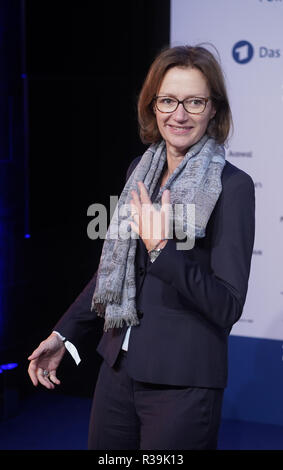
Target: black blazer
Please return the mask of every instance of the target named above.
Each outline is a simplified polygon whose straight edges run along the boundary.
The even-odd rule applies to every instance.
[[[170,239],[154,263],[150,263],[148,255],[143,242],[139,238],[136,256],[136,277],[137,295],[136,299],[140,325],[131,328],[129,343],[127,365],[129,375],[136,380],[153,383],[202,387],[224,388],[227,383],[227,344],[229,334],[234,323],[240,318],[246,298],[255,230],[255,197],[253,181],[249,175],[227,161],[222,173],[222,191],[207,225],[205,238],[197,239],[192,250],[176,250],[176,240]],[[95,312],[91,312],[90,307],[96,279],[95,274],[84,290],[70,307],[54,328],[78,347],[83,338],[84,334],[95,327]],[[97,350],[110,366],[114,365],[122,345],[127,327],[109,330],[103,334]],[[137,157],[131,164],[127,173],[127,179],[141,158]]]

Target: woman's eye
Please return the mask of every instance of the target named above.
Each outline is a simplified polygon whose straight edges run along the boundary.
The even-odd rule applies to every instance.
[[[203,104],[203,100],[199,99],[191,99],[193,100],[189,100],[189,104],[193,106],[202,106]]]

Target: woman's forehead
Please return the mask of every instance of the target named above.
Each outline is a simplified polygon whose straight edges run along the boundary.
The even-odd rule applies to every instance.
[[[176,93],[180,93],[192,96],[195,96],[199,94],[207,93],[209,89],[206,78],[200,70],[193,68],[173,67],[167,71],[161,83],[158,93],[167,94],[167,93],[171,95]]]

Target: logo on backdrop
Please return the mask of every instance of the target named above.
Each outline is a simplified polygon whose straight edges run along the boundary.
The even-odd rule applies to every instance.
[[[254,54],[254,49],[251,43],[245,40],[242,40],[237,42],[234,46],[232,50],[232,54],[235,61],[240,64],[245,64],[249,62],[252,58]]]
[[[253,45],[249,41],[241,40],[236,43],[233,47],[232,52],[233,59],[239,64],[245,64],[251,61],[255,53]],[[260,46],[257,51],[257,56],[261,59],[266,59],[279,58],[281,57],[281,53],[280,49],[271,48],[264,46]]]

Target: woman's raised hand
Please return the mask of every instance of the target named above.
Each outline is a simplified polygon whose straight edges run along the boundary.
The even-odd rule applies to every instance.
[[[131,214],[132,220],[130,223],[133,231],[141,237],[148,251],[152,250],[161,239],[168,238],[170,218],[170,191],[166,189],[162,194],[161,205],[161,209],[159,210],[155,208],[150,199],[146,188],[143,182],[138,182],[140,192],[140,196],[137,191],[131,191],[132,197],[130,202],[131,206]],[[158,245],[162,248],[167,244],[167,239]]]

